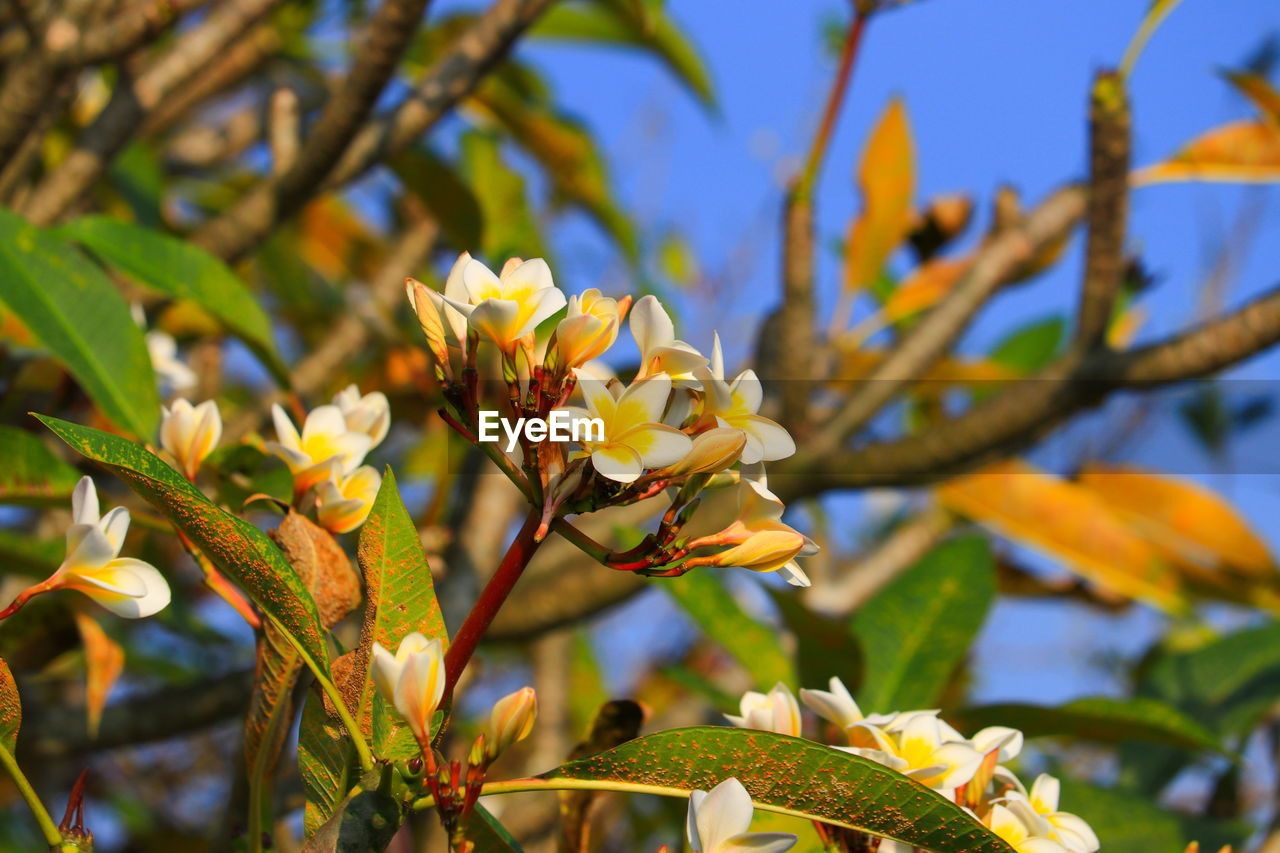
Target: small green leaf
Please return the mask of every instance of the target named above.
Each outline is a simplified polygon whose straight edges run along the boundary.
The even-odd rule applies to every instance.
[[[80,476],[76,470],[53,454],[39,437],[16,427],[0,425],[0,503],[60,503],[68,500]]]
[[[1056,707],[1009,703],[971,708],[957,712],[953,721],[973,730],[996,724],[1021,729],[1028,738],[1066,735],[1104,742],[1141,741],[1164,743],[1196,749],[1222,750],[1222,746],[1216,737],[1200,723],[1173,707],[1153,699],[1118,699],[1110,697],[1087,697]]]
[[[631,740],[609,751],[570,762],[531,781],[519,780],[485,786],[488,793],[567,788],[608,790],[686,797],[694,790],[709,790],[727,777],[736,777],[748,790],[757,809],[813,819],[891,839],[937,853],[1010,853],[1012,848],[950,800],[911,779],[870,760],[806,740],[766,732],[719,727],[696,727],[665,731]]]
[[[698,570],[662,583],[661,587],[679,604],[706,636],[726,650],[751,676],[756,687],[766,691],[779,681],[792,687],[797,686],[795,669],[780,645],[777,631],[761,624],[747,614],[732,596],[719,575],[710,571]]]
[[[220,260],[194,245],[180,239],[146,227],[105,216],[97,215],[80,218],[59,228],[57,235],[83,244],[106,263],[146,286],[176,299],[191,300],[216,318],[247,345],[262,361],[281,385],[288,386],[288,371],[274,346],[270,318],[236,274]]]
[[[0,210],[0,302],[24,324],[46,350],[58,358],[114,425],[141,437],[152,438],[159,423],[160,403],[155,376],[142,332],[134,321],[127,304],[108,277],[78,251],[7,210]]]
[[[1065,337],[1066,323],[1061,316],[1051,316],[1028,324],[1017,329],[1005,337],[991,350],[989,357],[991,361],[1026,374],[1045,366],[1057,354]]]
[[[495,134],[473,131],[462,135],[459,170],[471,186],[481,206],[484,224],[481,250],[490,260],[511,257],[546,257],[547,253],[536,214],[531,206],[524,178],[504,160],[498,138]]]
[[[861,608],[853,623],[853,631],[862,644],[866,671],[858,699],[865,711],[880,713],[933,706],[946,683],[967,652],[995,598],[995,574],[989,544],[982,536],[967,536],[942,544],[879,592]]]
[[[523,853],[523,849],[514,838],[484,806],[477,803],[467,821],[466,838],[475,845],[474,853]]]
[[[445,234],[456,249],[469,250],[482,244],[485,223],[480,204],[474,191],[458,174],[452,165],[424,146],[408,149],[389,162],[391,168],[410,191],[419,197],[439,222]]]
[[[75,450],[115,474],[184,533],[222,571],[238,583],[261,610],[291,636],[310,665],[322,672],[327,671],[327,647],[316,605],[299,576],[280,551],[261,530],[213,505],[203,494],[164,461],[137,444],[111,434],[47,416],[36,415],[48,428]]]

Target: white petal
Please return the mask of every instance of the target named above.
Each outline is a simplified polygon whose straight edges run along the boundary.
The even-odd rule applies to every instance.
[[[75,524],[96,524],[100,517],[98,496],[92,479],[88,476],[84,476],[80,480],[73,491],[72,498],[72,519]]]
[[[633,382],[618,400],[619,409],[628,403],[636,404],[643,414],[637,419],[626,425],[631,426],[637,423],[656,423],[661,421],[671,392],[672,380],[667,374],[661,373]]]
[[[376,687],[385,700],[394,703],[395,687],[399,679],[401,664],[396,659],[395,655],[390,652],[379,643],[375,642],[372,650],[371,673]]]
[[[721,851],[744,851],[744,853],[782,853],[792,848],[797,842],[797,836],[788,833],[763,832],[759,833],[747,833],[732,838],[722,846]]]
[[[793,439],[784,427],[769,419],[753,414],[738,425],[759,441],[762,449],[761,460],[768,462],[786,458],[796,453],[796,447]]]
[[[698,834],[696,818],[697,812],[708,793],[701,790],[694,790],[690,795],[686,819],[686,831],[691,849],[695,851],[704,850]]]
[[[628,445],[636,452],[645,468],[655,469],[673,465],[686,457],[692,448],[692,440],[685,434],[671,427],[659,424],[649,424],[629,430],[616,438],[617,441]]]
[[[802,569],[794,560],[776,570],[778,575],[782,577],[789,585],[800,588],[809,588],[812,584],[806,573]]]
[[[302,439],[292,421],[279,404],[272,404],[272,417],[279,445],[285,448],[296,451],[300,449]]]
[[[104,566],[116,557],[117,551],[106,534],[99,525],[73,525],[76,531],[74,536],[68,530],[68,541],[75,540],[75,547],[66,556],[63,566],[72,571],[83,568],[94,569]]]
[[[633,305],[630,312],[630,329],[642,356],[647,359],[653,350],[660,346],[666,346],[674,340],[674,326],[669,316],[655,296],[647,294]]]
[[[120,558],[111,562],[110,567],[127,571],[131,575],[139,582],[143,590],[141,595],[118,598],[94,598],[99,604],[121,617],[135,619],[151,616],[163,609],[170,603],[171,597],[170,589],[162,574],[153,566],[140,560],[129,558]]]
[[[710,360],[709,370],[713,378],[723,380],[724,376],[724,361],[721,342],[717,331],[713,333],[713,342]]]
[[[733,777],[729,777],[717,785],[706,795],[697,810],[696,819],[698,834],[703,845],[702,852],[718,851],[727,841],[749,829],[754,810],[750,796],[740,781]]]
[[[534,298],[536,306],[524,330],[524,334],[531,332],[541,323],[565,306],[566,298],[560,290],[553,288],[549,288],[538,291]]]
[[[759,379],[753,370],[748,369],[739,374],[730,385],[731,392],[737,395],[744,408],[753,414],[758,411],[763,401],[763,390]]]
[[[470,259],[464,266],[462,272],[462,282],[467,294],[467,299],[472,305],[476,305],[492,294],[502,292],[502,286],[498,277],[488,267],[478,260]]]
[[[539,291],[546,289],[554,289],[553,277],[549,267],[545,260],[541,258],[534,258],[521,263],[502,277],[502,282],[505,288],[509,288],[525,286],[532,290]]]
[[[643,473],[644,466],[640,458],[627,448],[623,447],[616,450],[596,450],[591,453],[592,464],[600,475],[620,483],[632,483]]]
[[[113,556],[118,555],[126,537],[130,522],[130,513],[125,507],[116,507],[109,511],[100,521],[98,526],[102,529],[113,549]]]

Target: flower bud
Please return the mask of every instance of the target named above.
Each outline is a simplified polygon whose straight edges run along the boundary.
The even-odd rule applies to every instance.
[[[500,699],[492,709],[485,749],[489,760],[494,759],[508,747],[528,736],[536,719],[537,705],[535,691],[530,687],[525,687]]]
[[[443,370],[448,368],[449,356],[445,328],[442,316],[447,307],[435,292],[416,279],[406,278],[406,292],[411,306],[414,310],[427,341],[429,350]]]
[[[222,434],[222,422],[216,402],[212,400],[205,401],[196,406],[184,399],[178,398],[168,407],[162,407],[162,421],[159,434],[161,447],[174,458],[180,468],[188,479],[194,479],[202,462],[217,446]]]
[[[712,474],[724,470],[737,462],[746,444],[747,436],[742,430],[729,427],[719,427],[700,433],[693,437],[692,446],[687,456],[670,468],[670,473],[674,476],[681,476],[691,474]]]

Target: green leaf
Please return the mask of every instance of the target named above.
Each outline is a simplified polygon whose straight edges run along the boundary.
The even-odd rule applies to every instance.
[[[308,692],[303,708],[298,738],[298,765],[304,791],[304,832],[307,838],[313,837],[334,815],[354,784],[359,771],[354,751],[338,720],[326,713],[322,692],[314,688]]]
[[[184,533],[222,571],[239,584],[259,608],[291,637],[313,670],[327,672],[326,641],[315,603],[298,575],[281,552],[261,530],[213,505],[202,493],[164,461],[137,444],[113,435],[48,416],[36,415],[46,426],[76,451],[115,474]]]
[[[748,615],[737,603],[718,574],[710,571],[695,571],[662,583],[661,587],[679,604],[706,636],[726,650],[751,676],[756,687],[767,690],[780,681],[792,687],[797,686],[795,669],[780,645],[777,631],[761,624]]]
[[[720,727],[696,727],[664,731],[632,740],[606,752],[573,761],[534,779],[486,785],[486,793],[565,788],[594,789],[684,797],[694,790],[708,790],[731,775],[742,781],[759,810],[809,818],[895,840],[938,853],[1010,853],[1010,847],[953,802],[913,780],[872,761],[814,742],[766,732]]]
[[[1172,744],[1189,748],[1222,751],[1223,747],[1215,735],[1194,719],[1168,704],[1150,698],[1118,699],[1109,697],[1087,697],[1057,707],[1010,703],[976,707],[956,712],[953,721],[973,730],[992,725],[1002,725],[1020,729],[1028,738],[1065,735],[1103,742],[1142,741]]]
[[[80,476],[74,468],[55,456],[39,437],[16,427],[0,425],[0,503],[60,503],[68,500]]]
[[[523,849],[514,838],[484,806],[477,803],[467,820],[466,829],[466,839],[476,846],[473,853],[523,853]]]
[[[1082,816],[1098,835],[1102,850],[1123,853],[1130,851],[1175,851],[1184,849],[1190,841],[1200,841],[1203,850],[1217,850],[1222,845],[1240,842],[1246,834],[1234,822],[1188,817],[1166,809],[1154,802],[1126,790],[1094,786],[1065,776],[1061,781],[1060,809]]]
[[[0,658],[0,747],[13,754],[16,749],[16,743],[22,720],[21,704],[15,681],[7,662]]]
[[[148,287],[176,299],[190,300],[215,317],[254,352],[282,386],[288,386],[288,371],[274,345],[270,319],[238,276],[220,260],[194,245],[150,228],[100,215],[81,218],[59,228],[58,236],[83,244],[106,263]]]
[[[419,752],[409,728],[392,707],[376,700],[376,689],[368,675],[374,642],[394,652],[406,635],[416,631],[431,639],[447,640],[447,632],[434,591],[430,571],[415,523],[402,502],[394,474],[388,466],[370,513],[361,530],[358,547],[358,557],[365,583],[365,609],[359,644],[353,653],[351,679],[358,687],[359,703],[354,715],[370,740],[375,755],[393,760],[411,757]]]
[[[609,700],[609,695],[599,661],[595,652],[590,633],[580,629],[573,632],[569,655],[569,697],[570,731],[574,734],[586,731],[599,707]]]
[[[790,589],[769,589],[770,594],[786,626],[796,638],[796,656],[798,667],[799,683],[803,685],[826,685],[831,677],[836,676],[852,691],[861,684],[863,676],[862,650],[845,621],[809,610]]]
[[[435,216],[448,239],[457,250],[469,250],[482,244],[485,224],[480,203],[475,192],[458,174],[452,165],[424,146],[407,149],[388,163],[405,186],[420,199]]]
[[[551,7],[531,30],[531,36],[549,39],[632,47],[653,54],[708,109],[715,109],[715,96],[710,76],[699,53],[686,35],[666,13],[650,4],[635,4],[622,0],[592,0],[592,2],[562,3]]]
[[[1026,374],[1046,366],[1059,350],[1065,337],[1066,321],[1060,316],[1051,316],[1025,325],[1006,336],[991,350],[989,357],[991,361]]]
[[[879,713],[932,706],[978,633],[995,598],[995,575],[989,544],[982,536],[967,536],[942,544],[879,592],[861,608],[852,625],[863,649],[866,671],[858,701],[865,710]]]
[[[141,329],[134,322],[128,306],[108,277],[78,251],[8,211],[0,210],[0,300],[53,356],[59,359],[103,412],[116,426],[149,439],[158,427],[160,405],[155,376]]]
[[[484,229],[481,247],[484,255],[492,260],[510,257],[546,257],[547,253],[536,216],[530,205],[524,178],[504,161],[497,135],[478,132],[465,133],[461,140],[460,171],[474,189],[482,210]]]

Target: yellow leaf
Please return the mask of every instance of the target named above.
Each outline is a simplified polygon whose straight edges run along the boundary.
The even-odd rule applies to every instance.
[[[844,288],[850,293],[867,287],[878,278],[889,256],[905,237],[913,221],[912,199],[915,186],[914,145],[904,103],[896,97],[891,101],[868,140],[858,172],[858,179],[862,197],[862,212],[849,229],[844,261]]]
[[[885,302],[882,312],[887,322],[894,323],[911,316],[933,306],[944,297],[968,269],[972,261],[968,258],[955,260],[942,258],[931,260],[919,267],[906,277]]]
[[[96,737],[108,694],[123,670],[125,655],[123,648],[106,634],[94,616],[82,609],[77,608],[72,612],[83,644],[86,673],[86,703],[88,722],[88,731],[91,737]]]
[[[1127,348],[1133,341],[1141,327],[1148,318],[1148,313],[1142,306],[1132,305],[1125,310],[1118,316],[1113,319],[1107,331],[1107,342],[1114,349],[1121,350]]]
[[[1238,121],[1210,130],[1193,140],[1170,160],[1138,170],[1131,178],[1136,185],[1176,181],[1280,182],[1280,126],[1263,121]]]
[[[1118,514],[1144,535],[1162,552],[1181,563],[1206,569],[1229,571],[1254,580],[1275,581],[1276,564],[1265,543],[1227,501],[1214,492],[1194,483],[1131,467],[1093,464],[1081,471],[1080,484],[1097,494]]]
[[[954,358],[946,358],[939,361],[920,378],[918,390],[933,390],[942,391],[949,387],[957,385],[1012,381],[1020,376],[1018,372],[1006,366],[984,359],[967,360]],[[835,382],[842,384],[864,378],[874,370],[885,357],[885,350],[842,347]]]
[[[1274,124],[1280,124],[1280,94],[1264,76],[1252,72],[1226,72],[1225,76],[1237,90],[1247,97],[1258,109],[1264,119]]]
[[[1155,549],[1113,513],[1109,505],[1092,491],[1049,474],[1022,460],[1009,460],[949,481],[934,489],[942,505],[1027,546],[1046,552],[1100,587],[1128,598],[1142,600],[1169,611],[1185,610],[1178,574],[1173,573]]]

